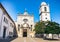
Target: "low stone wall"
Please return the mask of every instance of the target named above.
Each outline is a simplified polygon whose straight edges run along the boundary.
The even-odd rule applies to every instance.
[[[44,37],[48,39],[59,39],[59,34],[44,34]]]

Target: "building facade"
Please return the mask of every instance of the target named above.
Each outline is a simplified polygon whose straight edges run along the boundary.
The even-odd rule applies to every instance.
[[[34,30],[33,32],[34,28],[34,16],[33,15],[29,15],[29,14],[25,9],[24,13],[17,16],[17,20],[16,25],[18,37],[34,37]]]
[[[15,24],[14,22],[5,9],[0,2],[0,38],[6,38],[10,36],[13,36],[13,31]]]
[[[48,5],[44,2],[42,2],[39,10],[40,20],[41,21],[50,21],[50,12],[49,5]]]

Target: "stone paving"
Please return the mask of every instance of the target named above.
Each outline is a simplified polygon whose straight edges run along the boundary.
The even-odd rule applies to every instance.
[[[27,37],[23,37],[21,38],[17,38],[11,41],[12,42],[60,42],[60,40],[44,40],[41,38],[33,38]]]

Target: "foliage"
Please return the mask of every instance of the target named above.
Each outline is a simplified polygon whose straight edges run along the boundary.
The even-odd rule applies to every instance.
[[[60,25],[58,23],[49,21],[45,22],[41,21],[43,22],[38,22],[36,23],[34,31],[37,33],[35,34],[40,34],[45,33],[49,34],[50,33],[55,34],[59,34],[60,32]]]
[[[46,24],[45,33],[47,33],[58,34],[60,33],[60,28],[58,23],[54,22],[48,22],[47,26]]]
[[[34,29],[37,34],[44,33],[45,23],[43,22],[37,22],[35,26],[35,29]]]

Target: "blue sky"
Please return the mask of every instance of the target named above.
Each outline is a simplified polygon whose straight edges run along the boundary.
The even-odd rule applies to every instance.
[[[39,9],[42,2],[47,2],[45,3],[49,4],[50,8],[50,13],[52,21],[54,21],[58,23],[60,23],[60,1],[58,0],[0,0],[0,1],[3,5],[4,7],[15,22],[17,19],[18,12],[19,13],[24,13],[25,7],[29,13],[33,13],[34,15],[34,22],[36,22],[40,20],[39,17]]]

